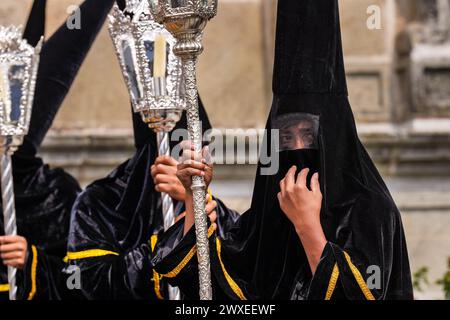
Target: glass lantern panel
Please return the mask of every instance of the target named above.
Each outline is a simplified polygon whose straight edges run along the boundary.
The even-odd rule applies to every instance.
[[[122,52],[122,56],[125,67],[128,77],[132,99],[136,101],[142,98],[142,93],[139,84],[137,72],[136,73],[135,61],[133,53],[132,48],[127,40],[122,40],[121,44]]]
[[[155,8],[158,7],[159,3],[159,0],[149,0],[149,4],[151,8]]]
[[[171,0],[171,7],[174,8],[186,7],[188,5],[188,1],[186,0]]]
[[[144,40],[144,46],[146,54],[148,65],[150,72],[150,76],[153,77],[154,71],[154,53],[155,55],[154,49],[155,51],[154,45],[154,41],[150,40]]]
[[[7,114],[11,124],[16,124],[19,122],[21,115],[21,102],[23,94],[23,87],[25,79],[25,75],[26,67],[25,65],[11,65],[8,71],[8,78],[10,90],[10,102],[11,100],[10,108],[7,112]]]
[[[217,0],[201,0],[202,7],[203,6],[209,6],[213,5],[213,3]]]
[[[8,111],[5,109],[10,109],[9,105],[10,99],[8,98],[9,94],[8,86],[8,79],[6,78],[6,74],[5,69],[7,70],[7,66],[5,67],[4,65],[0,65],[0,102],[3,108],[4,112]],[[2,118],[5,118],[5,115],[1,115]]]
[[[154,66],[155,46],[155,42],[152,40],[148,39],[143,41],[145,49],[147,59],[148,67],[150,71],[150,76],[153,77],[154,75]],[[170,45],[167,41],[166,46],[166,76],[168,75],[168,71],[167,68],[169,59],[170,49]]]

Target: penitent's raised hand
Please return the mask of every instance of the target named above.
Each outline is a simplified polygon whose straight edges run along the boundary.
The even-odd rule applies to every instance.
[[[322,194],[320,188],[318,172],[314,174],[311,179],[311,190],[307,186],[307,176],[309,172],[308,168],[302,170],[295,180],[295,174],[297,169],[294,165],[280,182],[280,187],[281,191],[278,194],[281,209],[293,224],[305,250],[312,273],[314,274],[321,257],[324,248],[327,242],[320,221],[320,216],[322,201]]]

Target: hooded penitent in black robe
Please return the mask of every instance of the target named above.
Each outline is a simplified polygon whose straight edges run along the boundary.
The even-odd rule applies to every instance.
[[[18,298],[27,299],[59,299],[58,290],[52,285],[64,265],[62,261],[66,251],[71,208],[78,194],[81,190],[77,181],[62,169],[52,169],[36,156],[41,144],[73,82],[114,1],[110,0],[86,0],[80,7],[82,29],[69,30],[65,22],[42,47],[29,133],[25,136],[23,144],[13,156],[13,168],[18,234],[26,238],[29,244],[29,254],[24,272],[18,272]],[[45,0],[35,0],[23,37],[32,45],[36,45],[45,30]],[[8,299],[6,266],[0,264],[0,286],[2,290],[0,299]],[[3,234],[3,217],[0,217],[0,234]]]
[[[73,268],[78,266],[81,276],[80,289],[71,293],[71,298],[90,299],[160,299],[167,298],[164,283],[150,266],[151,254],[158,237],[164,231],[162,210],[160,193],[155,191],[155,187],[150,171],[158,155],[156,135],[141,119],[139,115],[133,113],[133,121],[136,152],[131,158],[122,164],[106,177],[91,184],[77,198],[72,211],[67,257],[68,261],[67,274],[75,274]],[[202,104],[200,102],[200,114],[203,130],[210,130],[210,123]],[[184,115],[175,128],[186,128],[186,116]],[[183,210],[182,204],[175,202],[175,210],[178,215]],[[174,147],[177,142],[172,141],[170,146]]]
[[[254,299],[412,299],[412,289],[407,250],[400,214],[386,186],[358,137],[352,112],[348,101],[341,40],[338,5],[338,0],[280,0],[278,4],[278,14],[273,89],[274,95],[272,109],[267,123],[266,142],[272,147],[275,139],[269,130],[306,115],[311,119],[318,119],[317,142],[315,148],[298,150],[270,151],[274,162],[278,155],[280,167],[276,174],[262,174],[266,166],[259,164],[251,207],[236,222],[228,218],[224,207],[219,208],[218,231],[210,237],[212,279],[215,298]],[[279,182],[294,164],[300,169],[308,167],[314,172],[319,172],[323,200],[321,214],[321,222],[327,241],[315,274],[312,276],[305,252],[292,224],[281,210],[277,197]],[[152,262],[156,271],[176,284],[188,298],[198,298],[198,284],[193,229],[182,239],[182,225],[178,224],[169,230],[158,242]]]

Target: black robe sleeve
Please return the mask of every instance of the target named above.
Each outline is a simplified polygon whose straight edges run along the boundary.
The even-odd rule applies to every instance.
[[[23,270],[18,275],[18,300],[61,300],[66,294],[67,287],[62,272],[61,272],[64,266],[63,258],[47,254],[45,250],[40,249],[33,245],[29,245],[28,252],[27,262]]]
[[[195,229],[193,226],[183,237],[184,225],[184,217],[163,234],[154,251],[152,260],[152,264],[159,276],[173,286],[179,287],[185,300],[195,300],[199,298],[198,261],[197,257]],[[213,293],[214,299],[237,299],[246,300],[246,295],[241,288],[241,284],[237,282],[227,269],[226,264],[222,256],[221,235],[224,231],[235,227],[239,219],[239,214],[236,212],[227,208],[218,198],[213,198],[218,202],[218,206],[216,210],[218,214],[217,227],[215,231],[210,224],[208,229],[208,233],[210,249],[211,267]]]
[[[406,248],[406,244],[401,225],[401,220],[397,209],[382,195],[361,195],[342,217],[340,225],[336,232],[336,238],[327,243],[316,271],[309,288],[308,298],[321,300],[342,299],[354,300],[407,299],[412,299],[411,279],[395,278],[391,275],[410,275],[403,269],[409,267],[401,265],[403,260],[395,259],[395,256],[402,256]],[[374,208],[373,203],[380,204]],[[377,212],[370,212],[376,208]]]
[[[88,195],[82,195],[74,206],[77,210],[72,213],[71,230],[69,238],[69,251],[66,258],[67,264],[65,271],[68,275],[79,268],[81,277],[81,288],[75,292],[72,296],[77,298],[93,300],[100,299],[155,299],[162,298],[162,294],[158,275],[154,273],[150,265],[150,257],[153,247],[156,243],[157,236],[155,235],[130,249],[124,250],[122,245],[117,240],[114,226],[119,226],[123,223],[117,215],[113,217],[99,214],[99,208],[102,204]]]

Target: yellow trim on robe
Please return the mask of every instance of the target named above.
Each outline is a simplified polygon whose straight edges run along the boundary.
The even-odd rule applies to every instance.
[[[160,282],[160,276],[153,268],[153,278],[155,295],[156,295],[158,299],[162,300],[164,299],[161,293]],[[151,250],[153,254],[153,252],[157,243],[158,235],[154,234],[156,235],[152,235],[150,240],[151,246]]]
[[[213,197],[211,189],[208,188],[207,192],[210,197],[209,198],[208,202],[206,203],[211,203],[209,202],[213,201]]]
[[[331,300],[331,298],[334,292],[337,282],[339,275],[339,270],[337,264],[335,264],[333,268],[326,294],[325,299],[326,300]]]
[[[158,235],[156,234],[154,235],[152,235],[150,240],[151,246],[151,248],[152,252],[153,252],[156,246],[158,238]]]
[[[0,284],[0,292],[8,292],[10,287],[9,284]]]
[[[37,248],[34,245],[30,248],[32,248],[33,260],[32,259],[31,274],[31,290],[27,299],[28,300],[32,300],[34,297],[36,293],[37,288],[36,281],[37,270],[38,258]]]
[[[189,262],[195,254],[197,251],[197,247],[198,246],[194,245],[180,263],[171,271],[165,274],[162,274],[161,277],[172,278],[176,277],[180,272]],[[212,225],[211,225],[208,230],[208,237],[210,237],[214,232],[215,231]]]
[[[119,254],[115,252],[107,250],[99,249],[89,249],[91,250],[87,250],[78,252],[68,252],[65,258],[64,257],[64,262],[67,262],[71,260],[78,260],[90,258],[99,257],[109,255],[113,255],[118,256]]]
[[[235,294],[242,300],[247,300],[245,296],[242,291],[238,285],[232,278],[228,273],[223,263],[221,256],[221,242],[219,238],[217,236],[216,241],[216,247],[220,264],[225,277],[229,285]]]
[[[360,272],[357,268],[352,262],[350,257],[344,250],[344,254],[348,264],[354,276],[364,295],[367,300],[376,300],[374,296],[372,294],[370,290],[367,286]]]

